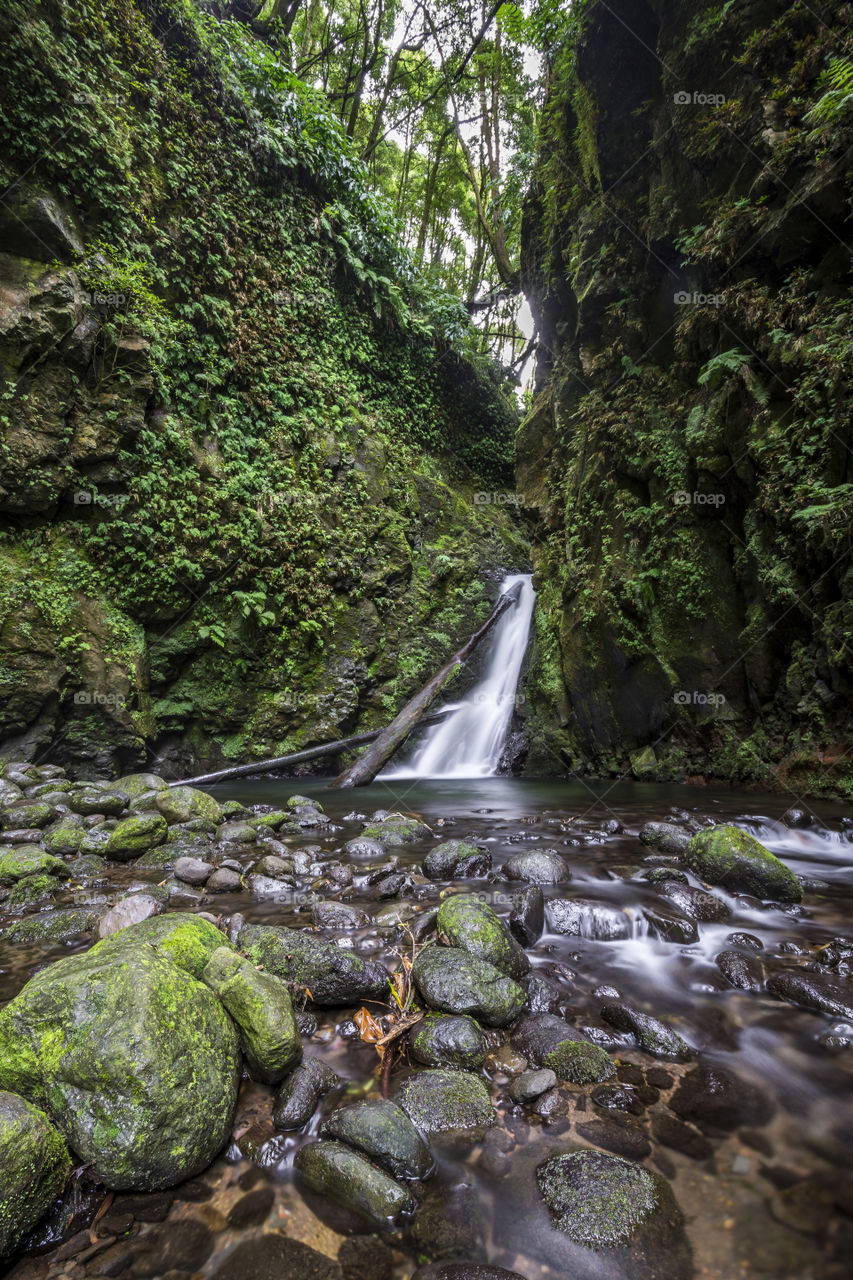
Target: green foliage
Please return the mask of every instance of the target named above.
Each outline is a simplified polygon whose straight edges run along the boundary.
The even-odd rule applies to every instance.
[[[822,90],[821,95],[804,117],[807,122],[815,126],[818,133],[839,121],[853,109],[853,61],[847,58],[832,58],[822,74],[817,87]]]

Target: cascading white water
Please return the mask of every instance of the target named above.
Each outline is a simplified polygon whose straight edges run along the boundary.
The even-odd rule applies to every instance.
[[[511,575],[502,582],[501,595],[520,584],[518,602],[503,613],[484,642],[485,654],[483,675],[468,697],[441,722],[429,731],[423,743],[409,761],[379,776],[383,779],[400,777],[460,778],[489,776],[495,774],[503,750],[516,700],[517,686],[527,646],[535,599],[530,575]]]

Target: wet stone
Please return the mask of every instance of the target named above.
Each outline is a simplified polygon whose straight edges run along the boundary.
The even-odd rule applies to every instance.
[[[429,1149],[404,1111],[394,1103],[384,1100],[365,1100],[338,1109],[329,1116],[321,1128],[321,1135],[336,1139],[358,1149],[396,1178],[419,1179],[426,1177],[432,1166],[432,1159]]]
[[[292,1130],[302,1128],[313,1115],[322,1096],[340,1083],[337,1074],[318,1058],[306,1057],[300,1065],[281,1085],[275,1099],[273,1119],[277,1129]]]
[[[212,1274],[211,1280],[344,1280],[339,1264],[301,1242],[279,1233],[273,1232],[238,1241],[237,1245]]]
[[[755,956],[734,950],[726,950],[718,954],[715,962],[728,983],[735,988],[750,991],[761,991],[764,985],[764,967]]]
[[[773,1102],[763,1090],[731,1072],[725,1071],[717,1067],[697,1066],[684,1076],[669,1103],[670,1108],[683,1119],[692,1121],[702,1129],[711,1132],[732,1130],[743,1124],[760,1126],[770,1121],[775,1109]]]
[[[563,857],[554,850],[543,849],[523,852],[511,856],[503,865],[501,872],[505,879],[525,881],[536,884],[556,884],[568,881],[571,877],[569,866]]]
[[[664,1145],[696,1160],[707,1160],[713,1153],[713,1147],[707,1138],[695,1127],[665,1112],[659,1112],[652,1117],[652,1136]]]
[[[429,1067],[453,1067],[466,1070],[476,1070],[482,1063],[485,1056],[485,1041],[478,1025],[471,1017],[430,1014],[413,1028],[409,1035],[409,1046],[413,1059]]]
[[[544,908],[544,898],[541,888],[537,885],[529,885],[524,891],[513,899],[513,904],[509,920],[509,928],[514,937],[525,947],[533,947],[543,933],[545,921]]]
[[[552,1069],[545,1069],[526,1071],[514,1079],[510,1085],[508,1091],[510,1099],[517,1104],[523,1104],[531,1101],[547,1091],[555,1087],[557,1083],[557,1075]]]
[[[579,1135],[595,1146],[632,1160],[642,1160],[651,1154],[651,1145],[645,1133],[632,1122],[621,1116],[622,1124],[614,1117],[597,1118],[575,1125]]]

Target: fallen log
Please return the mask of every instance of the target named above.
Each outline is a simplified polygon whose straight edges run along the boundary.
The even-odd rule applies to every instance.
[[[377,739],[385,730],[378,729],[310,748],[284,756],[232,767],[187,779],[170,781],[169,787],[205,784],[263,773],[273,769],[286,768],[316,759],[338,756],[349,750]],[[438,723],[446,717],[453,708],[447,707],[424,717],[421,721],[422,725]]]
[[[329,785],[335,788],[347,788],[365,785],[371,782],[400,745],[419,724],[423,724],[423,713],[457,672],[504,612],[518,601],[521,584],[516,584],[512,589],[501,596],[489,617],[441,669],[406,705],[394,720],[355,762]]]

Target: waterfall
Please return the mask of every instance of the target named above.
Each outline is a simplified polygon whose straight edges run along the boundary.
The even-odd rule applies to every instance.
[[[516,700],[516,691],[528,640],[535,599],[530,575],[510,575],[502,582],[501,595],[520,583],[519,601],[501,616],[484,642],[484,663],[482,677],[465,700],[452,710],[445,720],[429,730],[422,744],[409,761],[381,775],[381,779],[399,777],[460,778],[489,776],[495,774],[505,743]]]

